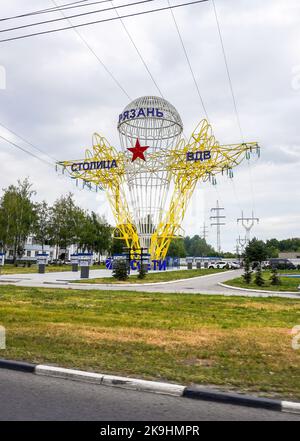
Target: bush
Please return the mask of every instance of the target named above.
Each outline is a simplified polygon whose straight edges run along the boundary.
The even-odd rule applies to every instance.
[[[264,281],[264,280],[262,276],[262,272],[260,266],[258,266],[255,275],[255,284],[258,286],[263,286],[265,282]]]
[[[112,276],[118,280],[123,281],[127,280],[128,278],[128,264],[126,260],[117,260],[116,262],[115,260],[113,267],[113,271]]]
[[[250,284],[251,282],[252,276],[252,272],[250,268],[250,262],[247,258],[245,261],[245,265],[243,277],[246,284]]]
[[[270,279],[271,285],[277,286],[281,284],[281,281],[279,277],[278,278],[278,273],[276,268],[272,268],[271,272],[271,276]]]
[[[148,264],[143,263],[145,264],[141,264],[139,270],[138,278],[141,279],[145,279],[146,275],[147,275],[146,266]]]

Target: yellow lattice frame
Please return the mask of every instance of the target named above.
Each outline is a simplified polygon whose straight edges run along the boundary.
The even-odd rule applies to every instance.
[[[252,151],[259,150],[258,144],[254,142],[248,143],[225,145],[219,145],[213,136],[210,124],[206,120],[202,120],[192,134],[188,142],[181,140],[177,146],[167,154],[164,151],[164,160],[157,162],[163,170],[167,170],[169,179],[174,183],[174,189],[168,211],[161,220],[151,238],[150,252],[152,259],[162,260],[166,257],[171,240],[179,237],[182,223],[187,207],[198,181],[214,181],[216,174],[225,172],[231,174],[232,168],[240,164],[245,157]],[[118,167],[107,169],[103,168],[98,170],[74,171],[70,169],[75,160],[58,163],[68,170],[72,177],[100,186],[105,190],[117,224],[114,234],[116,238],[125,240],[128,247],[134,250],[139,250],[140,246],[137,231],[130,213],[124,190],[126,164],[128,159],[124,153],[116,151],[103,136],[95,134],[93,138],[93,150],[86,150],[85,162],[117,160]],[[187,153],[195,153],[200,151],[209,151],[211,155],[210,159],[203,161],[187,161]],[[161,157],[160,153],[153,153],[155,155]]]

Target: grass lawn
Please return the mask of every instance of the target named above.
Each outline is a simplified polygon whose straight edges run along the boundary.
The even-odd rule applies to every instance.
[[[74,283],[105,284],[126,284],[131,283],[133,284],[162,282],[169,281],[192,278],[226,271],[227,270],[215,269],[201,269],[199,270],[195,269],[193,270],[185,270],[163,271],[159,271],[147,274],[146,279],[138,279],[137,275],[133,275],[129,277],[127,281],[118,281],[113,277],[99,278],[84,280],[79,280]]]
[[[268,298],[270,299],[194,295],[137,293],[125,291],[92,291],[0,286],[0,325],[5,326],[7,333],[7,350],[0,350],[0,357],[88,370],[97,372],[133,376],[141,378],[183,383],[213,384],[226,389],[234,389],[260,394],[300,400],[300,352],[291,348],[291,329],[300,323],[300,301],[292,299]]]
[[[38,268],[35,264],[30,267],[16,266],[12,264],[5,264],[4,267],[0,267],[0,275],[26,274],[38,273]],[[47,265],[46,269],[46,273],[71,271],[72,269],[71,265]],[[91,269],[102,269],[104,268],[103,264],[102,266],[96,266]]]
[[[246,288],[251,289],[258,289],[274,291],[280,291],[285,292],[283,291],[299,292],[298,287],[300,284],[300,278],[296,278],[280,277],[281,285],[275,286],[271,285],[270,280],[271,272],[267,271],[263,271],[263,276],[265,283],[262,287],[257,286],[254,282],[254,274],[252,277],[252,281],[250,284],[246,284],[243,278],[241,277],[225,282],[226,285],[230,286]],[[300,274],[300,271],[294,272],[290,271],[286,271],[287,274]],[[282,273],[286,273],[283,270]]]

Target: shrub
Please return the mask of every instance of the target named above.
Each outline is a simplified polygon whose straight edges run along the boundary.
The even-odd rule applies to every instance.
[[[147,264],[144,263],[140,265],[138,277],[139,279],[143,279],[145,278],[147,274],[146,267]]]
[[[252,272],[250,267],[250,263],[249,259],[246,259],[245,261],[245,265],[243,277],[246,284],[250,284],[251,282],[252,276]]]
[[[278,276],[278,272],[276,268],[272,268],[271,272],[271,276],[270,279],[271,285],[280,285],[281,283],[281,281],[279,277]]]
[[[126,260],[118,260],[114,262],[112,276],[118,280],[123,281],[127,280],[128,278],[128,264]]]
[[[258,266],[255,274],[255,284],[258,286],[263,286],[264,284],[265,283],[263,278],[262,273],[260,266]]]

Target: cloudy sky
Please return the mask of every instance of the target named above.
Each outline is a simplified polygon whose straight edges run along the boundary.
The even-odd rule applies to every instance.
[[[298,0],[215,0],[218,12],[244,138],[248,141],[258,141],[262,148],[261,158],[242,165],[235,172],[234,181],[219,178],[217,188],[207,184],[198,186],[183,225],[187,235],[201,233],[204,220],[209,225],[210,210],[218,199],[225,209],[226,225],[222,230],[222,248],[229,251],[234,249],[237,237],[245,234],[236,221],[243,209],[246,217],[253,213],[261,219],[253,231],[256,236],[264,239],[273,237],[284,238],[300,236],[300,125],[299,121],[300,113],[300,4]],[[157,90],[120,22],[116,20],[83,28],[79,31],[95,54],[93,54],[73,30],[9,42],[0,42],[0,122],[57,160],[83,158],[85,148],[91,145],[92,134],[96,131],[106,136],[119,149],[117,126],[118,115],[130,100],[143,95],[158,95]],[[235,114],[215,19],[212,1],[174,10],[216,138],[223,144],[241,142],[241,137]],[[175,106],[182,117],[185,133],[189,134],[204,116],[203,110],[178,37],[170,11],[125,19],[126,26],[165,98]],[[58,177],[53,167],[31,157],[0,139],[0,189],[28,176],[38,193],[37,199],[45,199],[50,203],[65,192],[72,191],[78,204],[106,215],[112,223],[112,216],[104,195],[77,190],[69,179]],[[53,0],[1,0],[1,18],[53,7]],[[0,30],[43,19],[61,18],[61,13],[2,22]],[[167,0],[156,0],[147,4],[121,10],[123,14],[168,5]],[[0,134],[36,154],[43,155],[0,126]],[[115,11],[73,19],[73,24],[115,16]],[[0,34],[0,39],[28,33],[30,28]],[[100,63],[99,58],[121,84],[126,93],[116,84]],[[60,23],[34,27],[37,31],[64,26]],[[81,9],[86,11],[110,7],[110,2]],[[209,228],[208,241],[215,246],[216,240],[215,230]],[[59,4],[68,3],[72,0],[55,0]],[[169,0],[175,5],[184,1]],[[113,5],[128,3],[118,0]]]

